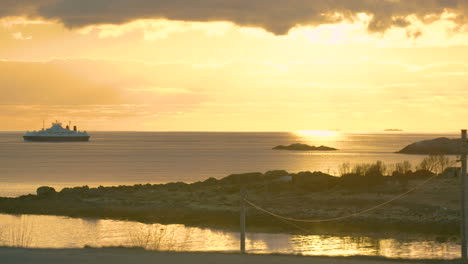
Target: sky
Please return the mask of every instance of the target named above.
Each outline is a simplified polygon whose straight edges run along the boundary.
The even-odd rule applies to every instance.
[[[84,130],[167,131],[286,131],[319,130],[382,131],[391,127],[408,131],[457,131],[468,126],[468,15],[468,1],[464,0],[220,0],[141,0],[127,1],[93,0],[1,0],[0,8],[0,130],[30,130],[42,128],[43,119],[48,124],[56,119],[66,124],[70,120]]]

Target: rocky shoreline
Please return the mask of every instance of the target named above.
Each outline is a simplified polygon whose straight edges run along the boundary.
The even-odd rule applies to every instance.
[[[121,186],[90,188],[86,186],[62,189],[59,193],[50,187],[39,187],[36,195],[28,195],[15,198],[0,198],[0,212],[18,214],[37,214],[134,220],[145,222],[174,223],[218,228],[237,229],[239,222],[240,189],[245,188],[247,192],[247,199],[264,208],[278,214],[301,219],[327,219],[353,214],[385,202],[418,185],[435,175],[426,171],[412,172],[402,175],[387,176],[370,174],[361,176],[349,174],[339,178],[319,172],[304,172],[293,174],[283,171],[270,171],[265,173],[252,173],[231,175],[219,180],[211,178],[204,181],[189,184],[180,182],[168,184]],[[301,227],[310,231],[342,229],[351,230],[405,230],[417,232],[432,232],[455,235],[458,231],[459,219],[459,202],[458,179],[455,177],[437,176],[418,190],[381,208],[341,220],[322,223],[296,223]],[[250,207],[247,214],[248,225],[251,230],[277,231],[281,230],[298,231],[296,227]]]

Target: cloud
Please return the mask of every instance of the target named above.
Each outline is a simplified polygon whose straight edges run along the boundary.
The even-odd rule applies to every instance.
[[[143,34],[143,39],[151,41],[167,38],[170,35],[176,33],[182,33],[193,30],[203,31],[208,36],[222,36],[232,25],[231,23],[221,22],[214,22],[209,24],[197,22],[171,21],[160,19],[146,20],[142,19],[127,23],[123,25],[103,24],[105,25],[95,25],[87,26],[79,30],[78,32],[84,34],[88,34],[92,32],[98,32],[99,38],[115,38],[137,30],[141,30]]]
[[[131,88],[127,89],[130,91],[139,92],[151,92],[165,94],[195,94],[195,92],[186,89],[180,88],[160,87],[150,87],[142,86],[144,87]]]
[[[164,18],[171,20],[207,22],[216,21],[228,21],[243,26],[260,27],[279,35],[285,34],[292,28],[299,25],[316,25],[341,22],[345,20],[357,20],[359,14],[366,13],[372,17],[368,25],[368,30],[372,32],[382,32],[392,27],[407,27],[411,25],[410,16],[415,16],[421,21],[429,23],[440,19],[443,14],[449,13],[453,14],[452,20],[459,25],[465,25],[468,20],[464,15],[468,9],[468,3],[464,0],[330,0],[326,1],[298,0],[202,0],[198,1],[188,0],[135,0],[131,1],[97,0],[3,0],[0,4],[0,16],[24,15],[33,16],[38,16],[48,19],[55,19],[60,21],[70,28],[81,27],[98,24],[121,24],[140,19]]]
[[[14,39],[19,40],[31,40],[32,38],[32,36],[23,36],[22,32],[15,32],[17,33],[13,33],[12,36]]]
[[[37,104],[41,105],[60,104],[76,105],[79,104],[114,104],[121,103],[120,94],[110,87],[94,83],[86,80],[81,77],[66,71],[61,68],[49,63],[35,62],[24,62],[0,61],[0,91],[3,95],[0,99],[0,104]]]
[[[0,20],[0,25],[7,29],[12,28],[19,25],[21,26],[32,25],[39,25],[52,24],[52,22],[39,19],[35,20],[31,19],[27,19],[24,17],[9,17]]]

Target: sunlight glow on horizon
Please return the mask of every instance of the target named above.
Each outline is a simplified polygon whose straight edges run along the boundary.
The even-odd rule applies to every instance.
[[[304,140],[313,142],[334,141],[336,141],[342,138],[342,133],[338,131],[322,130],[305,130],[301,131],[297,131],[293,133],[298,136]]]
[[[453,18],[448,12],[437,21],[425,24],[412,17],[407,17],[414,25],[410,28],[392,27],[384,33],[368,33],[367,27],[371,17],[361,13],[353,23],[345,22],[331,24],[295,26],[285,35],[277,36],[261,28],[239,26],[230,22],[191,22],[160,19],[139,19],[120,25],[93,25],[71,30],[54,21],[13,17],[0,19],[0,84],[4,95],[0,100],[0,130],[24,130],[33,128],[44,119],[74,120],[88,130],[122,130],[159,131],[300,131],[307,127],[322,128],[339,128],[345,131],[380,131],[388,127],[397,127],[409,131],[457,131],[464,121],[461,116],[468,114],[466,80],[468,73],[468,35],[463,28],[456,32]],[[301,133],[308,137],[333,138],[337,135]],[[408,37],[415,29],[421,30],[422,36]]]

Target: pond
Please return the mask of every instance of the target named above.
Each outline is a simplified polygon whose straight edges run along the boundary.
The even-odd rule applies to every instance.
[[[114,246],[143,247],[152,250],[191,251],[213,251],[234,252],[239,250],[239,233],[207,228],[192,227],[176,224],[169,225],[155,224],[147,224],[130,221],[100,219],[74,218],[59,216],[0,214],[0,241],[3,245],[38,248],[72,248]],[[442,238],[426,234],[371,234],[325,235],[247,232],[246,247],[249,253],[263,254],[268,253],[281,253],[311,255],[342,256],[360,255],[373,256],[381,256],[393,258],[422,258],[445,259],[460,258],[460,246],[457,237]]]

